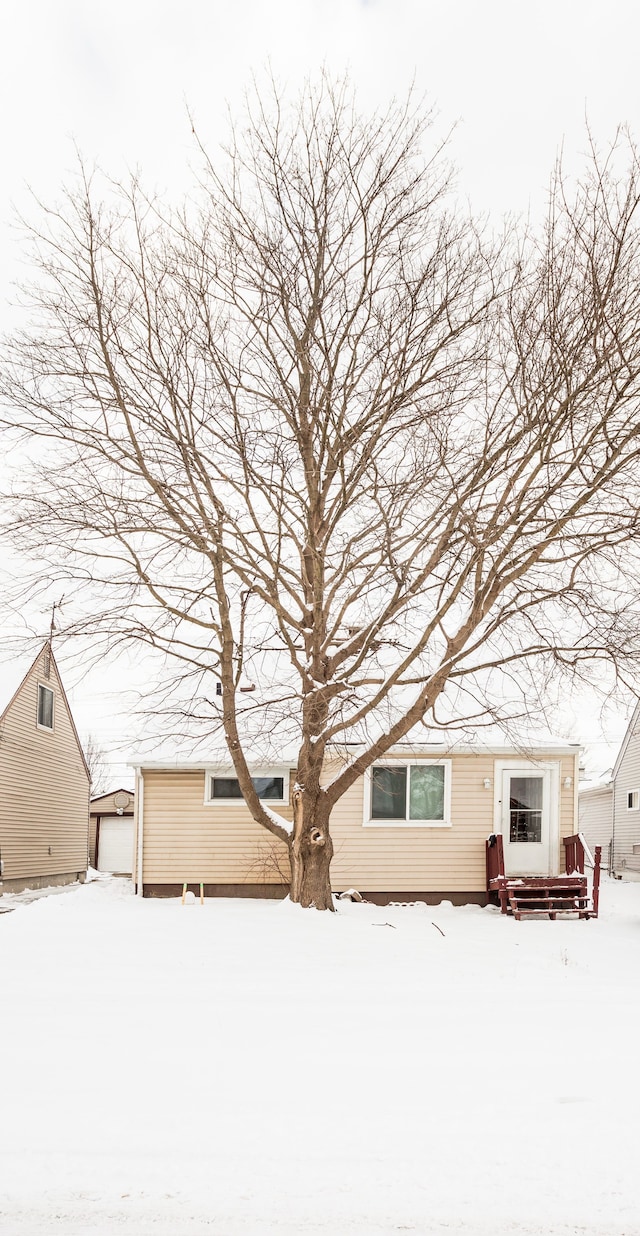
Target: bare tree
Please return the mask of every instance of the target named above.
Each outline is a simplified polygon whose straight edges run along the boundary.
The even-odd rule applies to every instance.
[[[138,182],[109,188],[105,201],[85,174],[60,208],[45,209],[34,231],[37,277],[30,291],[33,324],[7,344],[3,384],[8,423],[29,433],[33,461],[49,452],[35,484],[14,495],[13,530],[64,575],[86,583],[90,604],[75,627],[143,641],[170,654],[193,679],[193,709],[222,731],[243,794],[255,819],[288,847],[293,901],[330,909],[331,811],[356,779],[418,725],[444,726],[459,714],[481,720],[529,707],[549,675],[608,657],[624,668],[634,656],[636,628],[628,566],[637,551],[640,351],[640,266],[638,260],[638,160],[630,144],[623,174],[595,158],[571,201],[557,170],[546,232],[491,245],[455,204],[441,148],[425,156],[431,125],[406,106],[369,120],[358,116],[347,88],[320,83],[289,109],[279,98],[257,103],[219,166],[205,154],[194,202],[173,213],[144,195]],[[292,826],[259,798],[251,773],[251,746],[258,731],[294,736],[298,755]],[[340,744],[344,755],[332,781],[321,784],[328,751]]]
[[[95,736],[90,732],[82,743],[85,758],[90,774],[90,785],[92,798],[107,792],[109,783],[109,769],[105,751]]]

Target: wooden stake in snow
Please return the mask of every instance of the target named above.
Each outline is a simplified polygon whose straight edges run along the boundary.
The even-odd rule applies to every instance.
[[[184,881],[183,885],[181,902],[183,906],[187,903],[186,902],[188,891],[188,883]],[[204,882],[199,882],[200,904],[204,906]],[[195,904],[195,894],[189,894],[190,904]]]

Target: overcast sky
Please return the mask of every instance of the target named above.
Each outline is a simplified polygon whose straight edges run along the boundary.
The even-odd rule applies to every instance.
[[[392,94],[404,95],[412,82],[438,108],[442,130],[455,125],[451,151],[459,169],[459,190],[484,212],[540,213],[552,164],[562,146],[570,169],[579,166],[585,147],[585,119],[602,145],[625,123],[640,134],[639,9],[632,1],[546,0],[527,6],[507,0],[241,0],[235,3],[154,0],[4,0],[0,17],[0,91],[3,134],[0,215],[0,322],[11,327],[10,284],[20,267],[19,239],[11,225],[12,204],[24,209],[26,183],[45,201],[54,197],[74,164],[74,145],[115,175],[139,165],[152,183],[176,198],[186,183],[193,144],[185,110],[188,104],[208,145],[225,136],[227,104],[237,114],[245,86],[270,63],[278,78],[292,86],[324,64],[334,73],[349,69],[363,108],[385,103]],[[72,694],[80,730],[94,729],[116,744],[124,704],[112,695],[106,674],[75,685]],[[598,729],[576,718],[572,736],[598,738]],[[614,743],[625,721],[609,722],[608,735]]]

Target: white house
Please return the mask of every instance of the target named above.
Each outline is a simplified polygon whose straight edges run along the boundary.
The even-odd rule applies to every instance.
[[[617,875],[628,873],[640,873],[640,704],[638,704],[630,721],[609,781],[581,790],[579,796],[579,826],[591,848],[599,843],[603,848],[603,861]]]

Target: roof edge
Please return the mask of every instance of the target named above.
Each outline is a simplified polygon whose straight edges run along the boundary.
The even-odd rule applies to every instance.
[[[0,724],[22,690],[26,682],[44,651],[48,649],[51,662],[55,670],[57,680],[76,742],[90,785],[91,781],[91,774],[82,745],[80,740],[66,692],[57,662],[53,652],[51,640],[45,640],[39,649],[10,699],[0,715]]]
[[[409,745],[405,749],[391,748],[382,758],[406,758],[413,754],[455,755],[459,754],[484,756],[488,755],[541,756],[546,754],[575,756],[581,752],[582,744],[540,743],[542,744],[502,745],[457,744],[451,747],[446,744],[429,744],[428,751],[416,744],[414,748]],[[145,770],[204,771],[210,769],[229,769],[233,767],[231,758],[226,763],[214,758],[209,760],[149,759],[134,756],[126,763],[134,770]],[[249,768],[286,768],[295,767],[295,760],[287,759],[268,761],[248,760]]]
[[[638,701],[629,722],[621,744],[619,752],[612,771],[611,781],[615,781],[617,777],[620,765],[625,755],[633,732],[637,721],[640,715],[640,701]]]

